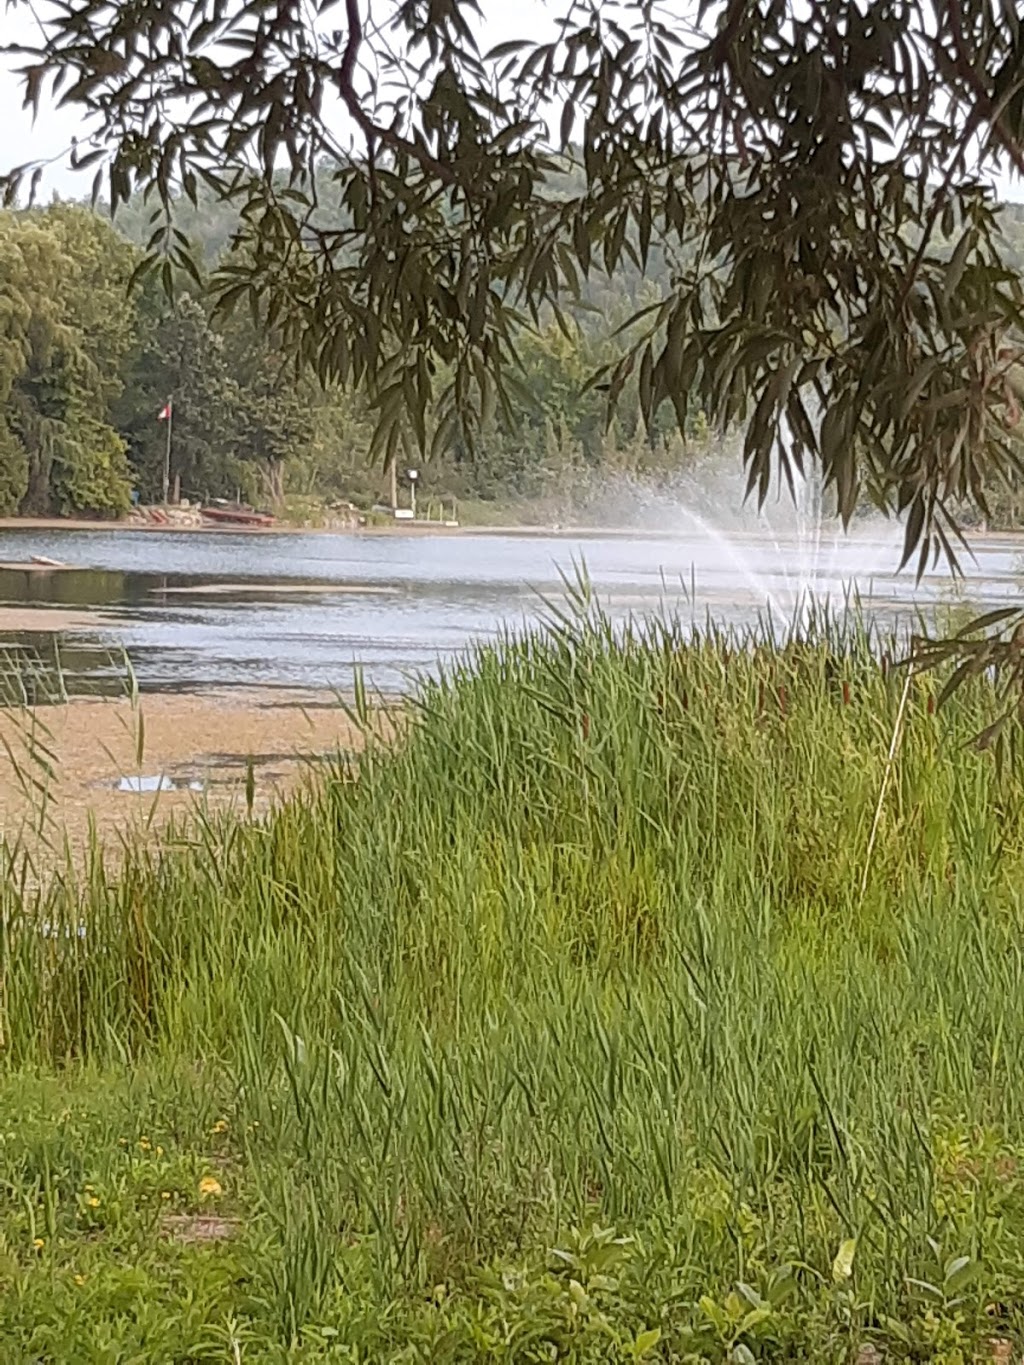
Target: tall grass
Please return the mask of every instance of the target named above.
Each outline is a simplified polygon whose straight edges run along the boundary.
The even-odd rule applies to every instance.
[[[368,712],[366,748],[264,822],[212,818],[183,827],[170,854],[130,845],[115,878],[97,853],[83,877],[66,874],[36,893],[9,879],[2,897],[0,1027],[7,1067],[20,1074],[91,1076],[130,1092],[198,1150],[214,1113],[228,1113],[246,1216],[261,1230],[262,1308],[280,1344],[363,1342],[359,1359],[393,1359],[415,1339],[419,1359],[848,1358],[874,1337],[898,1355],[966,1360],[978,1342],[1019,1332],[1024,1261],[1024,1188],[1017,1170],[1024,1125],[1024,780],[1015,751],[999,763],[971,742],[995,717],[999,701],[985,679],[970,681],[936,712],[937,681],[894,667],[895,644],[819,613],[797,639],[684,628],[671,620],[616,628],[585,600],[528,638],[502,640],[424,685],[381,742]],[[324,1321],[335,1324],[323,1340],[302,1335]]]

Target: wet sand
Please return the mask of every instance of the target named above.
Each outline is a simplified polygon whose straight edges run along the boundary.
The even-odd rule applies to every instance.
[[[0,635],[21,632],[46,633],[61,633],[79,630],[92,630],[117,626],[119,622],[117,617],[100,610],[41,607],[12,607],[0,606]],[[0,650],[4,644],[0,638]]]
[[[361,736],[331,693],[285,692],[270,688],[247,691],[144,696],[134,708],[129,699],[84,698],[27,711],[0,710],[0,830],[9,841],[22,834],[34,848],[39,840],[32,827],[44,809],[46,840],[62,844],[65,832],[72,848],[81,851],[87,844],[92,826],[106,847],[115,852],[122,836],[149,826],[148,838],[170,818],[196,809],[244,811],[247,768],[251,758],[255,785],[254,813],[262,814],[338,750],[358,750]],[[153,790],[169,783],[173,790]]]

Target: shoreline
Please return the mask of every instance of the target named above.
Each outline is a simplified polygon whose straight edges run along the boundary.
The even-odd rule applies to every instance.
[[[336,694],[327,691],[254,687],[173,693],[151,692],[137,698],[81,696],[50,704],[0,708],[0,731],[5,745],[0,757],[0,833],[14,846],[50,845],[50,861],[66,840],[76,856],[86,851],[93,836],[111,853],[131,829],[153,829],[158,844],[167,824],[229,810],[247,816],[247,784],[251,767],[252,814],[258,818],[306,782],[313,773],[336,754],[359,752],[364,739]]]
[[[128,519],[114,520],[48,517],[0,517],[0,532],[51,532],[55,531],[157,534],[199,534],[216,537],[265,536],[396,537],[462,537],[491,538],[514,537],[563,540],[584,539],[625,539],[689,541],[695,538],[691,530],[666,527],[516,523],[500,525],[448,525],[437,522],[399,522],[368,526],[300,526],[284,523],[269,527],[214,525],[156,525]],[[1024,530],[966,528],[963,533],[969,544],[1020,543]],[[27,562],[0,562],[0,569],[59,572],[77,566],[61,564],[45,565]],[[722,536],[737,542],[757,542],[763,538],[754,530],[722,527]],[[781,541],[798,538],[794,535],[786,534],[775,537]],[[851,527],[847,537],[852,539],[857,527]]]

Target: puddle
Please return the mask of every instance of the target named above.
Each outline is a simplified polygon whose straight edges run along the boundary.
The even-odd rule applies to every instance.
[[[117,791],[136,794],[148,794],[166,791],[186,791],[200,792],[204,790],[204,783],[197,780],[175,780],[163,774],[151,776],[122,775],[115,784]]]
[[[328,764],[345,750],[336,750],[325,753],[296,753],[292,755],[271,752],[249,755],[226,753],[209,754],[187,765],[192,771],[173,775],[166,772],[144,775],[130,774],[96,782],[94,786],[137,795],[151,795],[166,792],[208,793],[219,787],[238,789],[241,774],[252,768],[257,776],[261,788],[278,784],[289,778],[293,766]]]

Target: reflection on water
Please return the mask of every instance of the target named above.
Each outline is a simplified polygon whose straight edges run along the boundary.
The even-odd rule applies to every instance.
[[[236,534],[17,530],[0,532],[0,561],[21,561],[42,554],[77,567],[71,572],[0,570],[0,603],[101,609],[118,620],[117,627],[52,635],[24,633],[0,640],[9,650],[5,669],[27,674],[44,693],[59,669],[71,691],[123,688],[126,651],[143,689],[260,685],[350,688],[356,666],[362,667],[369,685],[387,692],[404,689],[413,675],[508,626],[516,627],[544,612],[543,596],[556,599],[577,564],[584,563],[599,600],[617,617],[669,609],[702,622],[707,611],[722,621],[747,621],[765,609],[763,595],[787,583],[786,547],[747,543],[742,552],[757,574],[739,572],[735,561],[706,540],[649,536],[453,536]],[[994,537],[979,542],[963,583],[954,591],[942,565],[916,585],[912,574],[895,575],[898,552],[888,553],[892,568],[864,581],[865,542],[839,546],[820,587],[836,595],[853,582],[870,612],[891,619],[931,613],[959,598],[983,608],[1016,601],[1024,538]],[[387,594],[344,593],[341,586],[388,588]],[[274,593],[273,585],[311,586],[308,592]],[[871,566],[887,562],[876,545]]]

